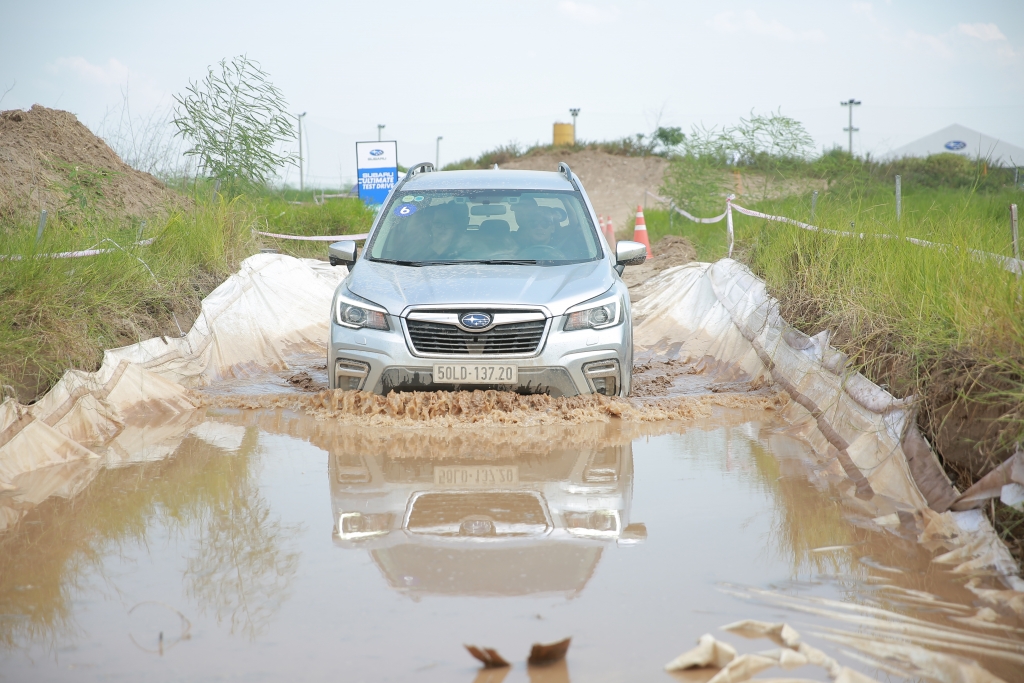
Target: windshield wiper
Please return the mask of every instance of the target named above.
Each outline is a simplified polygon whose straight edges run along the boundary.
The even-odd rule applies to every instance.
[[[425,264],[422,262],[404,260],[388,259],[376,258],[371,261],[382,263],[392,264],[396,265],[418,267]]]
[[[534,259],[486,259],[482,260],[463,261],[465,263],[481,264],[492,265],[523,265],[536,264],[539,262]]]

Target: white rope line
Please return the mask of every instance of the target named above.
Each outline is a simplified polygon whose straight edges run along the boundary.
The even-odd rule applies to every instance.
[[[661,197],[647,190],[646,194],[662,202],[669,203],[671,209],[690,220],[694,222],[705,224],[710,224],[718,222],[726,218],[726,211],[718,216],[711,218],[702,218],[696,217],[677,206],[669,199]]]
[[[726,199],[726,211],[717,217],[709,218],[701,218],[695,217],[676,206],[670,200],[647,191],[648,195],[662,202],[667,202],[674,211],[695,222],[706,224],[715,223],[725,218],[729,235],[729,257],[733,256],[734,236],[732,226],[732,208],[745,215],[770,221],[789,224],[807,230],[825,234],[863,239],[870,237],[885,239],[902,239],[915,245],[942,250],[960,248],[953,245],[933,242],[913,237],[871,233],[841,231],[823,228],[782,216],[776,216],[748,209],[732,202],[736,195],[729,195]],[[1020,275],[1024,274],[1024,260],[975,249],[969,249],[968,253],[978,261],[994,261],[1007,271]]]
[[[269,237],[305,241],[328,241],[333,242],[346,240],[355,241],[359,241],[364,240],[368,237],[368,233],[351,235],[319,236],[305,236],[281,234],[259,231],[255,231],[257,234]]]
[[[116,248],[110,249],[100,249],[92,248],[84,250],[34,255],[32,258],[77,258],[115,252],[116,251],[125,251],[122,247],[112,240],[106,238],[98,244],[108,241],[116,245]],[[5,260],[18,261],[23,260],[24,256],[20,255],[0,255],[0,261]],[[147,246],[152,244],[156,237],[136,242],[128,246]]]

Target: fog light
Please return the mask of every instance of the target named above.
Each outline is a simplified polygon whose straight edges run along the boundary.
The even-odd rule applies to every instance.
[[[369,371],[369,364],[348,360],[339,359],[336,361],[335,374],[335,388],[342,390],[360,390],[362,389]]]
[[[592,362],[583,366],[583,373],[593,393],[609,396],[617,395],[619,390],[619,366],[616,360]]]

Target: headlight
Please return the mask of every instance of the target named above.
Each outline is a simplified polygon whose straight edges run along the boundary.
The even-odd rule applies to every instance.
[[[618,535],[620,531],[620,518],[617,510],[596,510],[589,512],[568,512],[564,513],[567,531],[573,535],[595,537],[613,537]]]
[[[338,294],[335,305],[335,321],[340,325],[354,329],[363,328],[386,330],[390,329],[388,324],[386,311],[367,303]]]
[[[357,512],[339,513],[336,532],[339,537],[346,540],[352,540],[389,534],[392,517],[389,513],[365,514]]]
[[[584,329],[601,329],[613,326],[621,322],[622,303],[619,297],[615,296],[589,304],[584,304],[588,307],[567,311],[567,319],[563,330],[570,331]]]

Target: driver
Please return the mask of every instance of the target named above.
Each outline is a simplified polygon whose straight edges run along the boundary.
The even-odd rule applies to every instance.
[[[515,212],[516,220],[518,227],[519,255],[556,254],[561,258],[561,252],[553,244],[556,225],[551,212],[544,207],[540,207],[535,204],[521,204]]]

